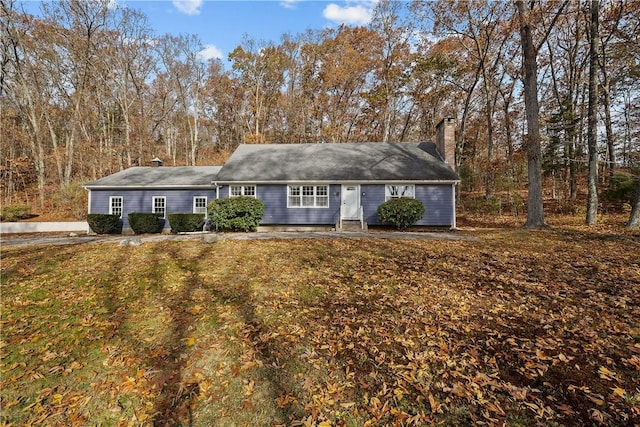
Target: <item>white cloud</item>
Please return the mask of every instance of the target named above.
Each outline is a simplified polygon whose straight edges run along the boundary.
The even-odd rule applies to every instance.
[[[364,25],[370,22],[372,15],[372,9],[369,7],[361,5],[347,6],[343,7],[331,2],[323,11],[323,16],[327,19],[336,23],[354,25]]]
[[[172,2],[175,7],[182,13],[189,15],[199,15],[201,11],[200,9],[204,0],[173,0]]]
[[[282,0],[280,3],[281,6],[287,9],[294,9],[296,8],[296,4],[301,0]]]
[[[213,45],[205,45],[205,48],[199,52],[198,53],[198,58],[203,59],[201,60],[218,59],[222,59],[223,56],[221,51],[216,47]]]

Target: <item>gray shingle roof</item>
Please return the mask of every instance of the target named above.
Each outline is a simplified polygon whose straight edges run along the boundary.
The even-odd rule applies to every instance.
[[[457,181],[459,177],[442,159],[433,143],[343,143],[321,144],[283,144],[263,145],[241,144],[221,170],[217,177],[217,182],[282,182],[301,181],[334,182],[357,181]]]
[[[87,184],[84,187],[92,189],[99,188],[121,188],[125,187],[130,188],[185,188],[203,186],[211,186],[222,166],[177,166],[173,167],[132,167]]]

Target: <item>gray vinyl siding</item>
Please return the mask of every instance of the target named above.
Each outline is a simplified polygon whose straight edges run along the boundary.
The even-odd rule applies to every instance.
[[[415,224],[417,225],[432,226],[453,226],[452,222],[453,214],[453,189],[451,184],[432,184],[428,185],[415,185],[415,198],[421,201],[426,209],[422,219]],[[384,203],[385,199],[385,185],[379,184],[373,185],[362,185],[361,190],[364,194],[361,199],[361,203],[363,207],[364,220],[370,225],[380,225],[377,219],[377,209],[380,204]]]
[[[91,190],[91,204],[89,209],[89,213],[109,213],[109,201],[111,196],[119,196],[123,197],[123,228],[128,230],[129,226],[127,216],[131,212],[152,212],[152,198],[155,196],[162,196],[166,197],[166,209],[165,228],[169,228],[168,214],[173,213],[189,213],[193,212],[193,196],[207,196],[207,204],[216,199],[216,192],[214,188],[210,190]]]

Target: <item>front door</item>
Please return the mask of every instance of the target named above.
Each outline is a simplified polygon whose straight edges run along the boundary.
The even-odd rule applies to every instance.
[[[342,185],[342,192],[341,190],[342,198],[342,211],[341,219],[346,220],[355,220],[359,219],[360,205],[360,185]]]

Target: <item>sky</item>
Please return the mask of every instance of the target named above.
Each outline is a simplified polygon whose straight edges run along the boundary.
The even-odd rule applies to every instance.
[[[148,17],[149,23],[157,35],[168,33],[175,35],[180,34],[197,34],[205,47],[201,54],[202,59],[217,58],[226,61],[229,53],[242,43],[245,33],[258,43],[269,42],[280,43],[282,34],[289,33],[293,35],[303,33],[308,29],[335,28],[341,24],[352,25],[365,25],[371,20],[372,10],[377,0],[225,0],[112,0],[120,5],[140,10]],[[35,15],[38,10],[38,1],[25,1],[25,10]]]
[[[141,10],[148,16],[150,24],[157,34],[172,33],[197,34],[207,49],[201,53],[204,58],[216,57],[225,60],[229,53],[242,43],[244,35],[248,35],[257,42],[261,41],[279,43],[282,35],[288,33],[293,35],[304,32],[308,29],[322,29],[328,27],[335,27],[341,24],[356,25],[366,25],[371,17],[372,1],[318,1],[296,0],[169,0],[160,1],[120,0],[121,4]]]

